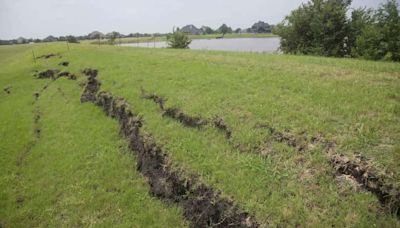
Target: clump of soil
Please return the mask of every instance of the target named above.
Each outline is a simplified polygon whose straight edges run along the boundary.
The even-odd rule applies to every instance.
[[[39,79],[49,79],[56,80],[61,77],[65,77],[71,80],[76,80],[77,77],[73,74],[69,72],[65,71],[61,72],[59,70],[55,69],[49,69],[35,74],[35,76]]]
[[[302,152],[306,150],[308,146],[308,140],[304,133],[300,135],[296,135],[292,133],[288,130],[283,131],[285,132],[280,132],[272,128],[271,129],[272,136],[274,140],[279,142],[284,143],[291,147],[296,148],[297,151]]]
[[[240,210],[232,201],[222,198],[219,192],[199,182],[198,178],[194,177],[186,177],[182,172],[172,168],[171,162],[167,156],[163,151],[155,142],[152,136],[142,132],[141,129],[143,123],[140,117],[136,116],[132,111],[127,101],[121,98],[114,98],[112,94],[104,91],[98,93],[96,99],[91,101],[101,107],[107,115],[116,119],[120,122],[121,128],[121,133],[128,138],[130,149],[137,154],[138,159],[137,168],[141,173],[147,177],[150,187],[151,194],[161,199],[171,202],[175,202],[182,206],[184,210],[184,216],[191,222],[194,227],[208,227],[212,226],[221,227],[233,226],[240,227],[259,227],[254,218],[247,213]]]
[[[352,177],[367,190],[375,194],[381,203],[388,209],[393,213],[400,215],[400,190],[385,180],[390,179],[392,175],[386,172],[382,171],[378,171],[371,162],[364,157],[360,155],[356,156],[352,159],[340,154],[336,154],[331,156],[331,162],[336,170],[336,175],[348,175]]]
[[[62,56],[60,54],[56,53],[57,54],[52,53],[43,55],[37,57],[37,59],[42,59],[40,58],[48,59],[53,57],[57,57],[61,58]]]
[[[88,101],[95,102],[96,100],[96,95],[100,88],[101,83],[96,79],[97,75],[97,70],[87,69],[86,69],[82,72],[89,77],[88,78],[88,79],[83,92],[80,99],[81,103],[88,102]]]
[[[36,102],[39,98],[40,94],[39,92],[35,92],[33,95],[35,99]]]
[[[92,77],[93,78],[97,77],[98,71],[97,69],[85,68],[87,69],[82,70],[82,73],[89,77]]]
[[[13,86],[9,85],[5,87],[4,86],[3,90],[5,93],[10,94],[11,92],[12,87]]]
[[[57,75],[59,72],[59,70],[55,69],[49,69],[38,73],[37,75],[36,73],[36,77],[39,79],[50,79],[54,80],[57,79]]]
[[[61,72],[58,74],[58,77],[65,77],[71,80],[76,80],[77,78],[75,75],[69,72],[65,71]]]
[[[146,93],[144,89],[142,88],[141,87],[142,98],[146,99],[153,100],[154,103],[158,104],[161,110],[164,110],[164,104],[166,100],[166,99],[155,94],[152,94]]]
[[[182,123],[184,126],[191,127],[200,127],[207,124],[208,122],[207,120],[203,119],[200,117],[192,117],[186,114],[179,109],[177,108],[168,108],[164,110],[163,116],[167,116],[171,118],[175,119]]]
[[[69,62],[68,61],[64,61],[58,64],[61,66],[65,66],[65,67],[69,66]]]
[[[225,133],[226,138],[229,139],[231,138],[232,132],[231,130],[227,125],[222,117],[216,117],[213,121],[214,126]]]

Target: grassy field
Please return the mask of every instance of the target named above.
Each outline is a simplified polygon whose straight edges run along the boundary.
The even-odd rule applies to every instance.
[[[163,37],[130,37],[126,38],[116,39],[116,43],[137,43],[158,42],[165,41],[167,40],[165,36],[161,36]],[[250,33],[240,34],[233,33],[231,34],[225,34],[224,38],[261,38],[278,37],[275,35],[270,33],[260,34],[254,34]],[[210,34],[206,35],[190,35],[189,37],[192,39],[215,39],[218,37],[222,37],[222,34]],[[97,40],[89,40],[83,41],[83,43],[100,44],[108,44],[108,39],[104,39],[99,41]]]
[[[0,162],[0,223],[6,227],[23,226],[69,226],[108,225],[177,227],[187,225],[178,206],[164,203],[149,195],[146,180],[133,168],[136,158],[127,152],[127,142],[119,136],[117,123],[107,117],[92,104],[80,104],[79,96],[83,89],[78,85],[86,80],[79,71],[88,67],[100,70],[98,78],[102,83],[102,89],[125,98],[143,119],[145,128],[167,152],[174,164],[189,173],[199,175],[202,182],[222,192],[223,196],[232,199],[244,210],[255,216],[261,226],[328,226],[391,227],[400,226],[399,218],[387,212],[372,193],[338,181],[323,148],[318,146],[302,151],[283,143],[272,140],[272,134],[262,126],[268,126],[283,132],[287,129],[294,134],[311,136],[318,134],[336,142],[337,152],[350,156],[360,153],[371,159],[375,166],[393,172],[393,183],[400,184],[400,64],[357,60],[299,56],[162,49],[148,49],[80,44],[68,46],[60,44],[6,46],[0,48],[0,88],[10,87],[10,94],[0,93],[0,137],[0,150],[2,154]],[[165,106],[179,108],[189,115],[210,119],[221,116],[232,131],[232,137],[228,139],[216,129],[208,125],[199,129],[186,127],[173,119],[164,117],[156,104],[141,97],[141,88],[167,99]],[[55,81],[33,79],[33,70],[66,69],[78,76],[78,82],[62,78]],[[32,49],[36,55],[60,53],[61,57],[32,60]],[[42,89],[45,84],[49,84],[36,101],[32,94]],[[59,66],[60,61],[70,61],[69,67]],[[40,127],[40,138],[35,130]]]

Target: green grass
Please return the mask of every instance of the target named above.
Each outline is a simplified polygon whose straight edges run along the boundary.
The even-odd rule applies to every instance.
[[[2,81],[12,78],[12,93],[6,96],[1,94],[0,110],[2,110],[0,135],[2,139],[0,146],[2,152],[1,167],[0,222],[7,227],[64,227],[93,226],[151,227],[165,227],[165,223],[173,227],[186,226],[179,209],[173,206],[168,206],[149,196],[147,184],[144,179],[135,169],[136,162],[127,147],[127,142],[119,137],[117,123],[105,116],[102,111],[90,104],[81,105],[79,101],[81,88],[74,82],[63,79],[50,83],[49,88],[42,93],[38,102],[34,106],[32,94],[50,81],[44,80],[35,80],[32,76],[33,64],[28,67],[10,68],[6,65],[2,65]],[[21,157],[23,152],[33,137],[33,110],[38,106],[42,117],[39,123],[41,130],[41,136],[31,151]],[[18,58],[13,60],[31,62],[25,51],[23,59]],[[18,161],[22,161],[21,166],[17,165]]]
[[[175,165],[182,167],[189,173],[199,174],[204,182],[222,191],[225,196],[233,199],[244,209],[253,214],[262,225],[303,226],[400,226],[398,219],[383,212],[375,196],[370,193],[339,189],[323,150],[318,148],[301,153],[280,143],[273,143],[267,156],[259,156],[254,149],[268,141],[270,134],[265,130],[253,128],[258,123],[268,124],[280,130],[287,129],[297,133],[305,130],[310,136],[320,132],[337,142],[339,152],[349,155],[360,152],[373,160],[376,165],[394,172],[397,183],[400,179],[400,64],[357,60],[300,56],[181,50],[128,48],[79,44],[70,46],[70,51],[62,44],[1,47],[0,89],[10,84],[14,87],[11,95],[2,94],[0,106],[5,110],[0,119],[2,137],[7,139],[0,143],[1,151],[5,151],[1,161],[2,190],[0,221],[15,224],[72,225],[101,223],[112,224],[116,221],[129,225],[150,223],[175,226],[182,222],[179,210],[165,205],[146,195],[147,188],[143,179],[131,168],[135,158],[127,155],[125,142],[118,137],[117,123],[104,117],[98,109],[90,104],[80,105],[78,97],[81,91],[75,82],[63,80],[54,82],[38,103],[43,109],[42,136],[28,157],[22,181],[24,195],[35,200],[21,209],[15,208],[15,174],[18,170],[13,161],[32,136],[32,93],[46,82],[33,80],[30,72],[34,69],[56,68],[61,59],[40,60],[34,65],[31,56],[32,47],[38,55],[53,52],[60,52],[65,60],[70,61],[69,71],[77,73],[80,69],[88,67],[99,69],[103,89],[128,99],[135,112],[143,116],[145,127],[168,152]],[[200,115],[207,118],[222,116],[233,131],[232,142],[241,144],[248,153],[239,152],[216,130],[209,127],[200,130],[186,128],[172,119],[164,118],[155,103],[140,98],[140,87],[168,98],[167,106],[180,108],[191,115]],[[125,190],[113,197],[89,189],[94,182],[106,189],[109,184]],[[67,223],[46,219],[46,215],[60,214],[64,212],[69,215]],[[128,195],[139,191],[149,208],[141,211],[140,202]],[[103,210],[111,203],[113,209],[102,219],[97,219],[96,212]],[[118,214],[115,209],[118,205],[138,216],[131,217]],[[63,200],[52,206],[47,200],[56,199],[60,194]],[[61,88],[69,101],[66,105],[57,89]],[[33,223],[23,219],[29,215],[39,216]],[[64,186],[61,188],[43,188],[43,182],[49,186]],[[162,211],[165,215],[150,216]],[[42,191],[42,197],[35,198]]]
[[[116,39],[115,43],[141,43],[156,42],[165,41],[168,39],[164,36],[160,37],[130,37],[118,39]],[[231,34],[225,34],[224,38],[263,38],[278,37],[278,36],[271,33],[267,33],[257,34],[248,33],[242,34],[233,33]],[[207,35],[190,35],[188,36],[192,39],[215,39],[218,37],[222,37],[222,34],[209,34]],[[97,44],[108,44],[108,39],[104,39],[99,41],[98,40],[92,41],[94,40],[86,40],[82,42],[84,43]]]

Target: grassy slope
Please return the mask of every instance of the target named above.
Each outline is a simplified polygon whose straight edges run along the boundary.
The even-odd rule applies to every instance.
[[[305,130],[310,134],[321,132],[337,141],[341,152],[349,154],[360,152],[375,160],[378,165],[384,166],[395,172],[397,181],[399,176],[399,116],[400,66],[396,64],[343,59],[342,60],[325,58],[179,50],[156,50],[76,45],[67,53],[65,45],[35,46],[37,53],[60,52],[71,62],[71,69],[76,72],[85,67],[99,68],[103,88],[128,99],[136,111],[143,115],[147,128],[168,150],[176,163],[194,173],[201,174],[204,181],[223,191],[226,195],[235,199],[242,207],[255,214],[260,222],[268,224],[350,225],[399,225],[397,220],[380,212],[376,198],[369,193],[348,191],[340,192],[332,176],[332,170],[319,147],[303,155],[281,144],[274,144],[266,158],[250,153],[241,153],[228,144],[221,134],[212,129],[197,130],[184,128],[173,120],[162,118],[156,106],[151,102],[140,99],[140,86],[168,98],[167,106],[176,106],[193,115],[201,115],[207,117],[222,116],[233,129],[233,140],[251,151],[270,136],[266,131],[253,129],[256,123],[267,123],[279,129],[287,128],[296,132]],[[49,64],[54,67],[58,60],[49,60]]]
[[[21,53],[10,53],[4,48],[0,49],[0,54],[10,56],[8,61],[2,61],[0,83],[3,89],[5,82],[13,86],[11,95],[0,94],[0,107],[2,111],[0,122],[0,135],[2,140],[0,144],[1,157],[0,196],[0,223],[7,227],[68,226],[85,226],[98,225],[105,226],[162,227],[166,224],[173,226],[185,226],[180,210],[174,207],[168,207],[148,195],[148,187],[144,179],[135,169],[135,160],[129,153],[126,142],[119,137],[117,123],[108,118],[97,108],[89,104],[81,105],[79,101],[80,89],[76,82],[60,79],[52,83],[42,94],[38,102],[34,104],[33,93],[49,82],[48,80],[35,80],[32,76],[33,65],[30,56],[31,52],[21,47],[15,47],[9,51],[21,50]],[[33,137],[33,111],[38,106],[42,117],[39,123],[41,130],[41,137],[28,153],[21,155]],[[18,161],[23,163],[17,166]]]

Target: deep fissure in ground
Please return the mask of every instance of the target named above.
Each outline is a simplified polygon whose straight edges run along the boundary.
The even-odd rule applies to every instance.
[[[134,114],[126,100],[122,98],[115,97],[109,92],[99,92],[100,88],[100,82],[96,79],[98,70],[86,69],[82,72],[89,77],[81,98],[81,102],[92,102],[101,107],[107,115],[118,120],[121,126],[121,132],[129,141],[129,148],[136,153],[138,159],[137,168],[143,175],[147,177],[150,187],[151,194],[161,199],[171,202],[176,202],[183,208],[185,217],[189,220],[194,227],[205,227],[209,226],[224,227],[230,226],[243,227],[257,227],[259,226],[254,217],[243,211],[236,206],[233,201],[221,197],[221,193],[204,184],[199,181],[198,177],[185,175],[183,170],[174,169],[168,157],[156,143],[152,136],[146,133],[141,129],[143,122],[138,116]]]

